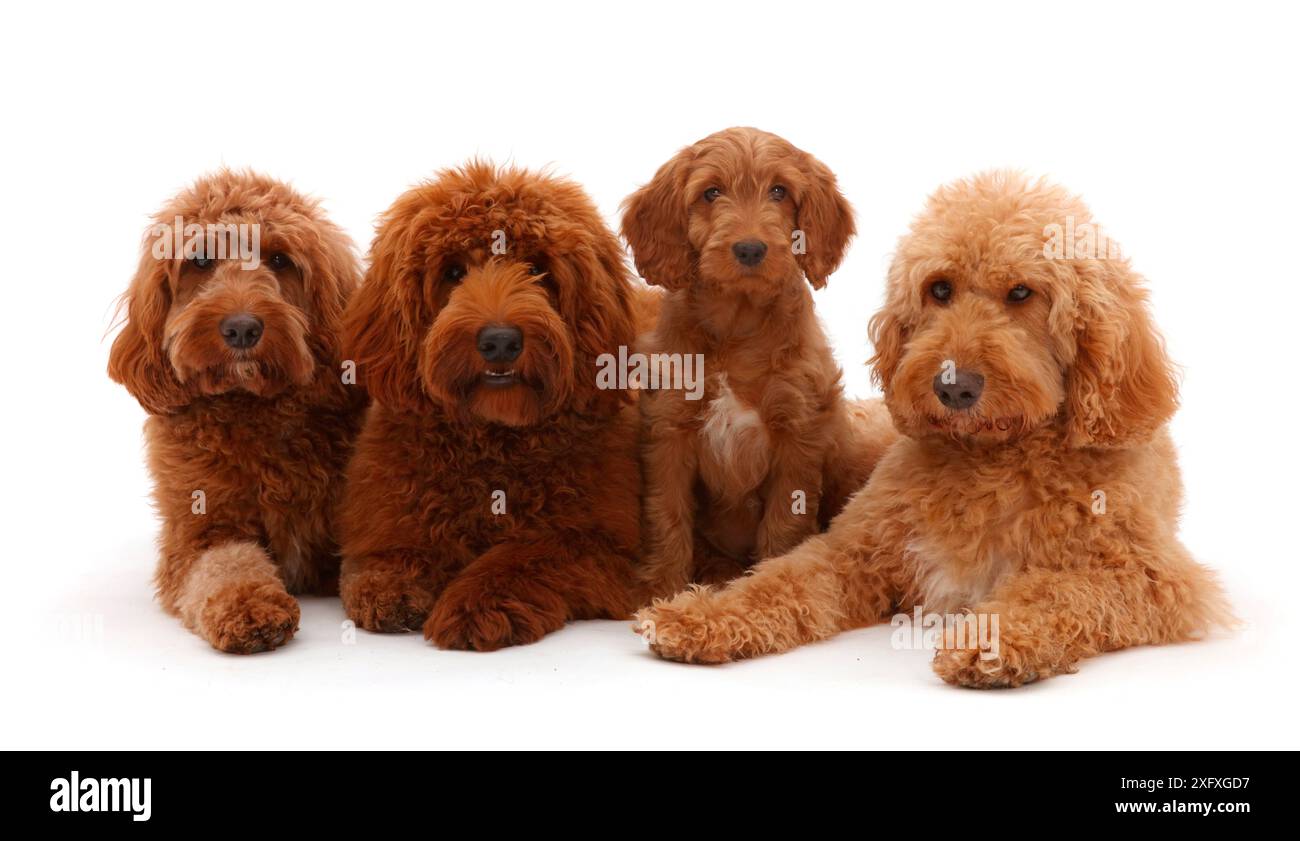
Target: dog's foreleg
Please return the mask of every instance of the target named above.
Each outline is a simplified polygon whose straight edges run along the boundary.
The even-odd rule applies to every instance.
[[[1016,574],[967,615],[968,627],[959,636],[951,626],[932,663],[937,674],[949,683],[976,688],[1011,687],[1075,670],[1080,659],[1126,647],[1194,639],[1216,625],[1228,625],[1234,622],[1214,577],[1189,557],[1182,547],[1171,542],[1167,545],[1072,569],[1033,567]],[[983,621],[983,626],[974,636],[967,631],[971,625]]]
[[[822,461],[793,439],[784,437],[777,439],[765,489],[764,513],[756,534],[755,555],[760,559],[779,556],[793,549],[801,542],[819,531],[819,510],[822,494]]]
[[[221,651],[236,653],[252,653],[276,648],[289,640],[297,629],[300,615],[298,603],[287,591],[275,565],[264,549],[254,541],[237,540],[222,543],[191,553],[171,553],[165,557],[158,575],[160,591],[166,606],[180,617],[185,624]]]
[[[648,431],[649,439],[642,450],[645,487],[643,518],[644,549],[638,572],[650,595],[665,595],[684,589],[691,581],[694,573],[695,483],[698,457],[690,434],[679,430],[661,431],[652,424]]]
[[[624,555],[592,538],[595,532],[586,536],[542,537],[527,541],[514,541],[497,545],[472,562],[442,593],[424,627],[425,636],[442,648],[486,651],[535,642],[573,619],[600,618],[625,618],[631,613],[633,580],[630,551]]]
[[[347,616],[364,630],[390,633],[421,629],[442,589],[459,568],[431,552],[412,550],[393,550],[354,556],[344,556],[339,583],[340,596]]]
[[[762,561],[745,576],[720,589],[696,588],[638,611],[634,628],[646,638],[653,650],[665,658],[690,662],[713,663],[783,651],[851,629],[883,620],[900,596],[900,555],[896,548],[882,544],[868,494],[859,494],[829,532],[809,538],[787,554]]]

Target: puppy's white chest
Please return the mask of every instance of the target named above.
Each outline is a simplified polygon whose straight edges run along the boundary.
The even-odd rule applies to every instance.
[[[770,457],[770,442],[768,432],[760,414],[733,391],[723,373],[715,379],[714,395],[705,408],[699,433],[701,441],[701,471],[707,483],[717,491],[725,487],[754,489],[768,472]]]
[[[914,593],[916,604],[927,612],[942,613],[953,612],[974,606],[987,598],[1005,576],[1012,571],[1013,564],[1010,557],[991,552],[968,555],[959,554],[919,537],[908,544],[907,551],[915,572]]]

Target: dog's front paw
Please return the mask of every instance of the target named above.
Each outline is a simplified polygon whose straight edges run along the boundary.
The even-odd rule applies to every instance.
[[[727,662],[740,655],[734,636],[729,631],[725,617],[713,616],[707,606],[712,593],[706,588],[695,588],[668,600],[658,600],[652,605],[636,612],[633,629],[644,638],[653,652],[666,659],[690,663],[713,664]]]
[[[199,616],[199,632],[218,650],[229,653],[248,654],[275,649],[290,640],[298,627],[300,611],[297,601],[287,593],[279,582],[255,584],[242,582],[225,586],[207,599]]]
[[[567,613],[563,600],[547,590],[522,584],[511,587],[492,586],[469,577],[452,582],[438,601],[424,626],[424,636],[441,648],[484,651],[491,651],[509,646],[533,643],[564,625]]]
[[[1048,677],[1066,669],[1054,668],[1036,661],[1032,648],[1021,647],[1003,637],[995,647],[946,647],[937,649],[931,667],[946,683],[971,688],[1013,688]]]
[[[376,571],[364,571],[346,576],[340,581],[340,594],[347,616],[365,631],[392,633],[421,629],[434,604],[434,597],[424,586],[408,577],[400,578],[382,570]]]

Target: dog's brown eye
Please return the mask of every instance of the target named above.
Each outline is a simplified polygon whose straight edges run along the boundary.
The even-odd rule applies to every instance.
[[[706,202],[714,202],[722,193],[721,189],[714,187],[710,187],[704,192],[703,197]]]
[[[531,262],[527,264],[528,275],[537,276],[544,274],[546,270],[539,262]]]
[[[442,276],[443,280],[449,283],[457,283],[464,278],[467,272],[464,266],[458,263],[453,263],[446,266],[443,271]]]
[[[267,263],[273,271],[279,272],[293,267],[293,262],[287,255],[278,252],[273,254],[268,258]]]
[[[782,201],[787,195],[786,187],[779,185],[771,187],[770,196],[773,201]]]
[[[215,264],[216,260],[200,256],[187,257],[185,261],[188,266],[201,271],[206,271],[212,268]]]
[[[952,295],[952,286],[950,282],[946,280],[941,279],[933,282],[929,288],[930,295],[937,301],[945,303],[949,301]]]
[[[1016,285],[1007,293],[1007,301],[1017,303],[1022,302],[1032,295],[1032,290],[1023,285]]]

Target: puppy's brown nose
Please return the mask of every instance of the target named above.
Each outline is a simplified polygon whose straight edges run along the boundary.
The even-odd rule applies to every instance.
[[[483,359],[488,362],[512,362],[518,358],[522,352],[523,342],[523,333],[515,326],[488,326],[479,332],[477,338],[477,347]]]
[[[932,385],[936,396],[945,407],[954,410],[965,410],[976,404],[981,396],[984,383],[983,375],[957,368],[951,377],[952,383],[944,382],[945,376],[942,372],[934,378]]]
[[[239,313],[225,317],[219,325],[219,329],[227,345],[235,349],[249,349],[257,345],[263,332],[263,324],[262,320],[248,313]]]
[[[746,267],[753,267],[762,262],[768,248],[765,243],[755,240],[746,240],[733,244],[732,250],[736,260]]]

